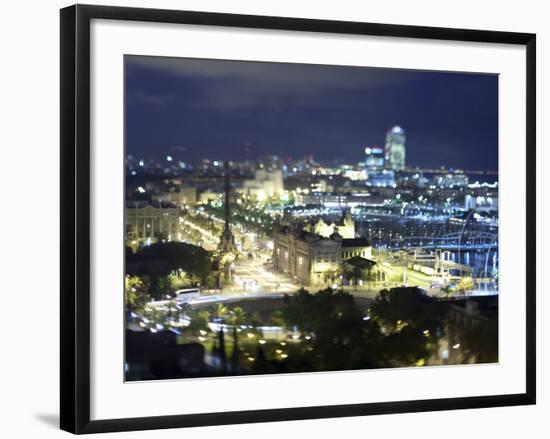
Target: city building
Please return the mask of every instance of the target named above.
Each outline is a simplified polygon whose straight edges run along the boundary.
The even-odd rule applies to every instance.
[[[386,134],[385,157],[385,165],[386,167],[395,171],[400,171],[404,169],[406,156],[405,151],[405,132],[400,126],[395,126]]]
[[[208,204],[212,202],[218,201],[223,198],[223,194],[219,192],[211,190],[207,190],[200,192],[198,196],[198,202],[201,204]]]
[[[197,203],[197,191],[195,187],[186,187],[182,186],[180,187],[172,187],[168,190],[152,196],[154,201],[172,203],[177,206],[184,208],[195,207]]]
[[[479,211],[498,211],[498,196],[484,196],[480,195],[478,196],[467,194],[465,197],[465,204],[464,206],[465,210],[475,209]]]
[[[179,208],[173,207],[158,207],[149,205],[134,207],[130,206],[125,209],[125,231],[126,245],[135,250],[145,245],[149,245],[164,240],[168,241],[177,240],[181,240],[180,219],[181,212]]]
[[[327,179],[318,179],[311,183],[311,192],[313,192],[324,193],[333,191],[334,187],[328,183]]]
[[[376,172],[384,168],[384,159],[385,161],[384,153],[384,149],[379,146],[374,146],[370,147],[365,147],[365,160],[364,165],[369,176],[371,172]]]
[[[347,212],[345,212],[341,222],[338,226],[335,222],[328,224],[321,218],[312,226],[308,225],[307,229],[317,235],[323,237],[328,238],[335,233],[338,233],[342,238],[346,239],[350,239],[355,238],[355,223],[348,210]]]
[[[384,169],[370,172],[368,177],[367,184],[372,187],[396,187],[395,172],[392,170]]]
[[[468,176],[462,172],[458,171],[454,172],[436,176],[433,180],[436,185],[441,188],[457,188],[466,187],[469,181]]]
[[[297,222],[288,223],[284,220],[274,223],[273,234],[274,245],[273,256],[273,265],[276,271],[290,275],[303,285],[308,286],[323,286],[332,285],[337,279],[344,261],[356,256],[368,259],[372,258],[372,248],[368,240],[361,238],[344,238],[336,231],[329,236],[323,236],[307,230],[303,225]],[[350,224],[351,216],[343,219],[348,222],[342,225],[347,235],[354,225]],[[314,226],[320,227],[325,234],[325,229],[318,223]]]
[[[243,181],[241,187],[235,189],[240,194],[246,195],[261,201],[274,196],[282,196],[284,192],[282,169],[272,169],[260,168],[255,171],[254,179],[248,179]]]
[[[341,175],[345,178],[352,181],[356,182],[357,181],[364,181],[368,178],[367,173],[368,172],[364,169],[351,168],[349,169],[343,169]]]
[[[381,197],[367,192],[357,193],[341,193],[343,194],[328,192],[302,192],[295,193],[295,206],[301,206],[316,205],[323,206],[327,208],[351,208],[359,206],[380,206],[384,204],[384,199]]]

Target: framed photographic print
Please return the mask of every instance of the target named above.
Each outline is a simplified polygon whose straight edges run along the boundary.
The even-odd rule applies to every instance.
[[[535,404],[535,38],[533,34],[210,13],[78,5],[61,11],[61,429],[84,433]]]

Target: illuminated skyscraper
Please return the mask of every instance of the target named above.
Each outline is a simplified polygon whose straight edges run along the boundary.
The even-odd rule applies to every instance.
[[[400,126],[395,126],[386,134],[385,157],[386,167],[395,171],[402,171],[405,167],[405,132]]]

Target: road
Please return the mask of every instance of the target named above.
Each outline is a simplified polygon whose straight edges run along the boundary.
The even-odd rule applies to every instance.
[[[287,292],[292,292],[297,291],[300,287],[289,278],[281,274],[273,272],[267,269],[259,259],[252,259],[242,256],[233,263],[233,274],[234,286],[227,289],[232,292],[254,292],[254,291],[266,293]],[[251,280],[257,283],[252,287],[244,287],[245,282]]]

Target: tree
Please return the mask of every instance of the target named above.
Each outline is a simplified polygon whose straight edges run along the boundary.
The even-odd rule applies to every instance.
[[[185,271],[181,270],[173,271],[170,275],[170,288],[174,291],[192,286],[192,280],[190,275]]]
[[[126,258],[127,264],[127,271],[128,275],[148,276],[151,280],[148,291],[149,295],[156,299],[161,298],[187,284],[187,275],[190,280],[190,286],[206,282],[211,274],[212,268],[211,254],[201,247],[181,242],[159,242],[143,248],[135,254],[127,254]],[[180,273],[186,272],[184,279],[178,279]]]
[[[170,277],[166,275],[158,276],[160,275],[152,275],[150,284],[148,292],[151,297],[156,300],[160,300],[165,299],[167,295],[172,292]]]
[[[233,328],[233,348],[232,352],[230,365],[231,369],[232,372],[236,372],[239,370],[240,364],[241,355],[240,354],[240,348],[238,340],[238,333],[237,328]]]
[[[353,265],[345,264],[343,274],[346,279],[351,283],[353,283],[356,290],[360,280],[362,280],[366,277],[363,268]]]
[[[412,325],[426,329],[436,329],[437,326],[442,324],[443,314],[438,311],[438,304],[417,287],[400,287],[387,290],[381,290],[370,309],[371,316],[378,320],[388,331],[397,331],[404,325]]]
[[[300,361],[295,367],[306,367],[304,361],[311,370],[333,370],[372,367],[375,362],[372,352],[371,344],[377,339],[378,330],[376,324],[363,319],[364,315],[356,304],[352,295],[344,292],[336,292],[331,289],[325,289],[313,295],[303,289],[292,297],[287,307],[282,310],[282,318],[289,329],[299,328],[303,336],[308,336],[310,341],[304,343]],[[289,365],[296,360],[288,361]]]
[[[386,335],[380,348],[380,355],[390,366],[408,366],[427,361],[430,355],[436,350],[438,336],[443,330],[445,315],[445,308],[441,304],[427,296],[417,287],[401,287],[381,291],[369,309],[370,316],[380,324]]]
[[[285,321],[282,310],[276,310],[271,313],[271,322],[274,326],[278,326],[282,327],[285,326]]]
[[[144,247],[138,253],[127,255],[128,268],[129,274],[146,274],[152,276],[167,276],[173,272],[184,271],[190,276],[194,275],[204,280],[210,273],[212,268],[211,254],[201,247],[185,243],[171,241],[173,242],[155,243],[149,246]]]
[[[343,267],[343,274],[345,278],[354,283],[356,288],[360,281],[370,280],[372,277],[372,268],[377,264],[373,261],[357,256],[355,256],[344,262]]]
[[[212,318],[219,320],[222,320],[226,318],[229,312],[228,308],[224,305],[220,303],[217,303],[214,307],[211,313]]]
[[[199,334],[201,330],[202,331],[208,331],[209,329],[208,325],[210,316],[208,311],[204,310],[197,311],[193,311],[189,313],[190,323],[188,330],[195,335]]]
[[[382,338],[378,350],[378,356],[388,367],[398,367],[420,365],[425,365],[428,359],[431,355],[435,346],[423,333],[423,332],[412,326],[405,326],[398,332],[391,333]]]
[[[498,313],[483,320],[475,321],[467,327],[454,324],[452,330],[460,341],[460,348],[467,362],[480,363],[489,363],[498,362]]]
[[[218,332],[219,354],[222,372],[225,372],[227,369],[227,359],[225,341],[225,337],[224,330],[220,329]]]
[[[148,290],[148,278],[142,278],[138,276],[125,275],[125,293],[126,311],[138,311],[143,310],[145,304],[149,302],[150,298],[147,292]]]
[[[325,283],[330,287],[335,284],[340,277],[341,275],[341,271],[339,270],[331,270],[323,273],[323,278]]]
[[[213,289],[218,287],[218,282],[219,284],[218,278],[214,273],[210,273],[206,278],[205,282],[203,286],[207,289]]]
[[[227,323],[234,326],[237,326],[245,324],[248,322],[248,316],[246,312],[240,307],[233,307],[229,312],[229,316],[226,320]]]

